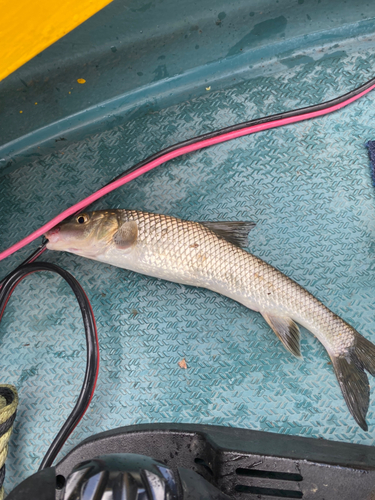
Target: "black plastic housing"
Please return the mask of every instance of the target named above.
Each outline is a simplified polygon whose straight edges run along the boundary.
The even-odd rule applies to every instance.
[[[372,447],[247,430],[213,426],[182,424],[147,424],[119,428],[92,436],[74,449],[56,466],[56,474],[62,481],[78,463],[99,455],[111,453],[135,453],[149,456],[167,465],[175,472],[181,467],[195,471],[232,498],[244,500],[260,499],[273,500],[284,498],[302,498],[306,500],[370,500],[375,498],[375,449]],[[60,499],[58,489],[56,499]]]

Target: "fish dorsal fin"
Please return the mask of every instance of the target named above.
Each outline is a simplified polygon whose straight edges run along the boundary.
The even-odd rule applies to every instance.
[[[127,221],[122,224],[113,236],[113,240],[117,248],[122,249],[128,249],[136,243],[138,235],[138,224],[134,221]]]
[[[261,312],[264,318],[277,336],[281,341],[287,350],[295,356],[300,358],[302,357],[300,349],[300,333],[299,329],[297,325],[291,318],[269,314],[264,312]]]
[[[254,228],[256,224],[252,222],[234,221],[228,221],[208,222],[204,221],[199,223],[217,234],[219,236],[223,238],[237,246],[243,248],[248,246],[248,235],[250,230]]]

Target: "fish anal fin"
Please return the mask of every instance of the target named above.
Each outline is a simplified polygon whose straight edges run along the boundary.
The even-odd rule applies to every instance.
[[[131,247],[136,243],[138,235],[138,224],[134,221],[128,221],[123,223],[113,235],[113,241],[117,248],[122,249],[127,249]]]
[[[300,349],[300,333],[299,329],[297,325],[291,318],[287,317],[270,314],[271,313],[262,312],[262,315],[266,321],[283,344],[287,350],[300,359],[302,357]]]
[[[248,237],[250,230],[254,228],[256,224],[252,222],[236,221],[228,221],[208,222],[204,221],[199,223],[214,232],[219,236],[223,238],[237,246],[243,248],[248,246]]]

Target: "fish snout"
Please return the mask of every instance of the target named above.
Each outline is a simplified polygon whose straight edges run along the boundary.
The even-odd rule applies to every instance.
[[[60,228],[61,227],[57,226],[55,227],[49,231],[48,230],[45,234],[45,237],[50,241],[48,242],[54,243],[58,241],[59,239]]]

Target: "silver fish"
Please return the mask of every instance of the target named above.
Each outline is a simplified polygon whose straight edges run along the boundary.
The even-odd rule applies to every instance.
[[[139,211],[118,209],[81,213],[46,233],[48,249],[64,251],[158,278],[189,285],[203,287],[226,296],[261,314],[289,352],[300,357],[300,333],[297,323],[303,326],[317,337],[329,354],[342,392],[351,414],[362,429],[367,430],[366,416],[369,404],[369,383],[365,370],[375,377],[375,346],[298,284],[270,265],[241,248],[253,223],[200,223],[181,220],[173,217]]]

